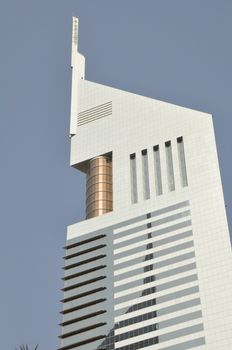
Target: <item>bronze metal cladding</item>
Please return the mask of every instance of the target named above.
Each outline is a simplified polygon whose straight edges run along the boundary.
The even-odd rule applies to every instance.
[[[113,203],[112,168],[112,158],[105,156],[100,156],[90,160],[89,162],[87,175],[86,194],[86,219],[102,215],[113,210]]]

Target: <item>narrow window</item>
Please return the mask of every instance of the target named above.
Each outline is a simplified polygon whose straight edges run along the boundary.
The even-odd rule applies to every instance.
[[[150,194],[149,177],[148,163],[148,159],[147,150],[145,149],[141,151],[142,157],[142,168],[143,186],[143,196],[145,200],[148,199],[150,199]]]
[[[161,171],[160,156],[159,145],[157,145],[153,147],[154,159],[154,166],[155,178],[156,194],[158,195],[162,195],[162,184]]]
[[[137,179],[136,162],[136,154],[134,153],[130,155],[130,164],[131,182],[131,202],[133,203],[137,203],[138,201],[137,184]]]
[[[168,141],[166,142],[165,143],[166,157],[167,171],[168,185],[169,191],[174,191],[175,189],[175,183],[174,176],[173,163],[172,154],[171,141]]]
[[[178,137],[177,140],[178,153],[179,163],[180,175],[181,179],[182,187],[184,187],[188,186],[187,175],[186,165],[185,156],[184,145],[183,141],[183,137]]]

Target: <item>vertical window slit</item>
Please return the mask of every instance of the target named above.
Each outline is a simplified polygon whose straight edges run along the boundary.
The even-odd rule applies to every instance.
[[[185,156],[184,145],[183,141],[183,137],[178,137],[177,140],[178,153],[179,163],[180,174],[182,187],[184,187],[188,186],[187,175],[186,165]]]
[[[145,200],[148,199],[150,199],[150,192],[149,177],[148,160],[147,150],[145,149],[141,151],[142,157],[142,168],[143,186],[143,196]]]
[[[160,156],[159,145],[157,145],[153,147],[154,159],[154,164],[155,180],[156,194],[158,195],[162,195],[163,191],[162,188],[162,184],[161,171]]]
[[[136,161],[136,154],[134,153],[130,155],[130,166],[131,184],[131,202],[133,203],[137,203],[138,201],[137,184],[137,178]]]
[[[172,150],[171,145],[171,141],[167,141],[166,143],[165,141],[166,160],[167,168],[167,173],[168,185],[169,191],[174,191],[175,189],[174,171],[173,167]]]

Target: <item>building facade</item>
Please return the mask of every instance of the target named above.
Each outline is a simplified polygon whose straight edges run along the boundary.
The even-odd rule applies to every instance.
[[[71,165],[86,174],[86,220],[68,226],[64,273],[63,319],[60,350],[78,349],[83,350],[132,350],[145,348],[149,350],[182,350],[187,349],[224,350],[232,349],[232,273],[231,249],[213,127],[211,115],[127,92],[85,80],[84,74],[85,70],[84,58],[78,51],[78,20],[74,17],[72,41],[72,91],[70,132],[71,142]]]

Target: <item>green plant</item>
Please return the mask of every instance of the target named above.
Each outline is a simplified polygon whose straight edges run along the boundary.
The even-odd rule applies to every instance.
[[[19,350],[29,350],[28,345],[20,345]],[[34,349],[35,350],[39,349],[38,348],[38,343]],[[15,350],[17,350],[16,348]]]

